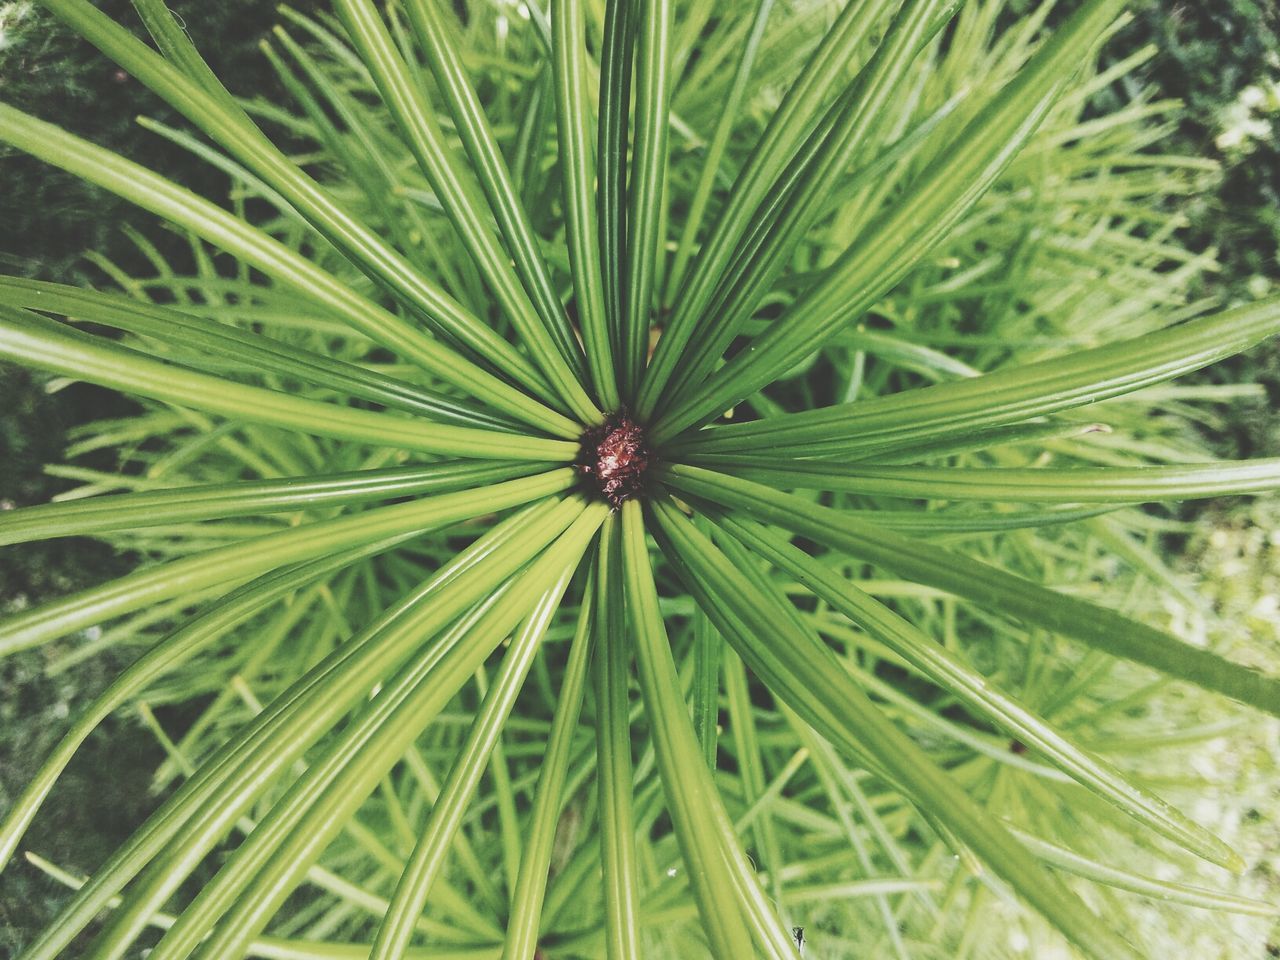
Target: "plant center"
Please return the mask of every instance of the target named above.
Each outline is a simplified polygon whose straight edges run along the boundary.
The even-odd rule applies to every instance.
[[[581,458],[577,465],[593,487],[616,508],[643,491],[647,469],[654,459],[644,430],[623,411],[612,414],[600,425],[589,429],[583,434]]]

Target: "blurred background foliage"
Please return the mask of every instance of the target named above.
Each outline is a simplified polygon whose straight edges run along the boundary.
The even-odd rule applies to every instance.
[[[1229,0],[1215,4],[1148,0],[1133,5],[1134,19],[1111,50],[1128,52],[1152,42],[1159,55],[1106,92],[1112,109],[1153,86],[1157,97],[1183,100],[1185,111],[1160,148],[1170,152],[1215,158],[1222,166],[1208,189],[1185,201],[1183,242],[1193,250],[1215,250],[1220,270],[1201,279],[1197,295],[1230,303],[1260,297],[1280,286],[1280,10],[1271,0]],[[180,148],[138,127],[137,114],[172,122],[173,112],[31,2],[0,2],[0,98],[158,170],[211,197],[225,194],[225,177]],[[185,241],[124,202],[25,156],[0,152],[0,271],[64,282],[101,281],[82,254],[95,249],[125,269],[145,266],[125,228],[140,230],[177,266],[190,253]],[[28,843],[58,863],[97,863],[126,837],[155,802],[135,785],[147,782],[165,755],[136,717],[118,717],[96,733],[51,798]],[[1182,566],[1218,610],[1275,649],[1280,648],[1280,542],[1275,504],[1230,502],[1189,505],[1185,518],[1199,519],[1198,532],[1181,543]],[[44,469],[61,458],[66,430],[89,420],[129,412],[128,400],[82,383],[58,388],[24,371],[0,365],[0,509],[47,501],[68,483]],[[0,663],[0,804],[5,805],[55,743],[72,709],[100,691],[121,666],[110,654],[52,674],[45,667],[65,652],[54,645]],[[257,47],[279,17],[273,4],[258,0],[170,1],[215,69],[237,95],[274,98],[278,80]],[[126,569],[131,560],[89,540],[56,540],[0,552],[0,609],[16,609]],[[1265,385],[1266,395],[1233,404],[1210,439],[1220,457],[1280,456],[1280,344],[1272,343],[1201,374],[1209,382],[1253,381]],[[34,871],[9,870],[0,879],[0,957],[46,924],[62,890]],[[137,24],[127,0],[103,0],[98,5],[120,22]],[[1257,809],[1248,830],[1273,832],[1279,828]],[[183,727],[181,715],[165,718],[168,729]]]
[[[139,114],[173,121],[174,111],[32,2],[0,2],[0,98],[156,168],[190,188],[217,196],[226,193],[226,177],[135,123]],[[71,283],[101,281],[82,253],[98,249],[126,267],[140,266],[141,255],[123,230],[134,226],[180,260],[186,248],[144,213],[121,200],[31,158],[0,147],[0,272]],[[86,744],[31,843],[62,863],[99,863],[135,829],[156,801],[137,786],[147,783],[165,754],[137,717],[117,715]],[[45,472],[45,465],[61,460],[67,430],[90,419],[130,413],[132,404],[118,393],[79,383],[51,392],[44,377],[0,363],[0,509],[45,502],[70,484]],[[131,658],[110,653],[52,675],[46,665],[67,651],[62,643],[0,662],[0,807],[6,806],[57,742],[74,710],[100,692]],[[207,58],[237,93],[272,95],[277,80],[257,47],[278,17],[274,4],[254,0],[219,0],[218,4],[171,0],[171,7],[201,40]],[[96,540],[53,540],[0,552],[0,610],[16,609],[122,572],[131,562]],[[0,957],[10,956],[48,922],[66,890],[37,871],[7,870],[0,878]],[[137,24],[128,0],[106,0],[98,5],[120,22]]]

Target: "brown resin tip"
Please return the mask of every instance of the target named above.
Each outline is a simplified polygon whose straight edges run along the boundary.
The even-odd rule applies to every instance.
[[[582,458],[577,465],[580,471],[591,479],[595,488],[615,508],[642,492],[645,484],[645,474],[653,459],[644,430],[623,411],[609,416],[604,423],[585,432],[583,436]]]

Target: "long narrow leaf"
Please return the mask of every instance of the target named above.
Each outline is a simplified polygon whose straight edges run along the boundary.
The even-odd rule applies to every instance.
[[[0,102],[0,140],[112,192],[149,211],[182,226],[239,257],[379,343],[413,361],[428,372],[517,419],[558,436],[575,438],[581,430],[573,421],[524,394],[366,298],[295,251],[210,202],[136,164]]]
[[[235,873],[228,873],[226,888],[236,899],[236,905],[196,955],[201,960],[213,960],[240,952],[261,930],[356,807],[434,715],[439,712],[528,610],[530,602],[545,594],[528,632],[531,640],[511,668],[511,681],[498,693],[500,706],[508,697],[507,711],[518,690],[520,676],[527,668],[523,657],[532,655],[578,563],[608,510],[604,503],[582,506],[580,516],[530,567],[467,637],[449,652],[418,683],[414,692],[398,705],[391,721],[380,725],[371,715],[367,728],[373,736],[366,749],[352,737],[347,749],[333,753],[331,770],[348,782],[348,790],[327,790],[320,763],[313,782],[298,784],[295,797],[281,800],[278,837],[284,842],[272,852],[270,837],[264,844],[263,869],[247,888],[235,882]],[[302,810],[310,801],[316,804],[301,818],[290,817],[291,809]],[[216,884],[201,892],[216,907]],[[496,733],[501,731],[502,717],[491,718]],[[155,958],[162,960],[160,947]]]
[[[762,595],[668,500],[653,504],[660,544],[688,586],[753,672],[769,685],[771,690],[825,737],[854,756],[869,753],[884,767],[917,807],[928,810],[1083,951],[1099,960],[1138,956],[1132,948],[1093,917],[1076,896],[1044,870],[1001,825],[980,809],[958,785],[922,753],[919,747],[881,714],[818,637],[800,630],[779,604]]]
[[[408,14],[436,79],[438,88],[446,100],[480,186],[488,199],[522,282],[540,318],[565,362],[578,373],[582,373],[582,355],[554,286],[546,263],[492,131],[458,52],[460,45],[456,29],[448,23],[436,0],[410,0],[407,5]]]
[[[665,257],[665,244],[659,228],[665,223],[667,148],[670,101],[670,40],[672,9],[671,0],[627,0],[637,5],[635,129],[628,197],[628,218],[627,267],[619,375],[624,400],[634,401],[647,360],[651,313],[655,304],[661,257]]]
[[[553,73],[565,219],[566,240],[573,279],[575,302],[589,368],[598,398],[607,411],[616,410],[620,401],[605,302],[604,278],[601,262],[595,188],[596,167],[590,133],[593,120],[587,96],[585,23],[580,0],[556,0],[551,5]]]
[[[366,960],[368,953],[368,945],[329,940],[313,941],[275,937],[262,937],[253,941],[246,951],[246,956],[271,960]],[[501,947],[496,945],[492,947],[478,946],[411,948],[404,955],[404,960],[501,960]],[[58,868],[40,856],[28,853],[27,858],[37,869],[73,890],[78,890],[85,884],[85,880]],[[157,912],[150,923],[159,930],[168,929],[176,921],[172,915]],[[119,898],[114,898],[109,905],[113,908],[119,905]]]
[[[659,407],[659,411],[678,403],[694,386],[701,383],[736,336],[744,320],[756,309],[804,236],[825,207],[827,199],[844,172],[865,153],[865,144],[882,124],[889,103],[899,94],[920,48],[948,22],[959,4],[958,0],[906,0],[872,57],[807,141],[756,214],[753,228],[735,253],[734,261],[721,279],[670,381],[678,390]]]
[[[1093,860],[1065,847],[1012,828],[1011,832],[1034,854],[1044,862],[1060,870],[1106,885],[1161,901],[1181,904],[1207,910],[1217,910],[1259,916],[1274,917],[1280,914],[1280,907],[1276,904],[1191,885],[1155,879]]]
[[[443,652],[459,641],[500,595],[498,588],[582,513],[582,504],[571,498],[558,504],[544,503],[500,525],[384,613],[373,623],[302,676],[247,727],[223,746],[108,861],[30,948],[26,960],[54,960],[112,897],[164,852],[165,857],[134,890],[128,906],[112,919],[108,940],[127,944],[268,783],[297,758],[420,644],[423,635],[433,635],[453,623],[436,649]],[[172,843],[181,830],[181,848]]]
[[[430,104],[415,81],[371,0],[336,0],[336,8],[379,88],[407,143],[455,226],[458,236],[481,271],[491,292],[557,393],[574,414],[589,424],[602,418],[531,303],[516,274],[509,257],[489,223],[487,206],[477,194],[473,179],[447,143]],[[419,17],[423,10],[412,11],[416,24],[425,29],[430,26]],[[476,130],[475,146],[480,144]]]
[[[962,662],[958,657],[831,570],[788,543],[767,534],[761,526],[729,517],[720,522],[724,529],[783,570],[796,577],[825,602],[876,637],[945,690],[1010,733],[1013,738],[1045,755],[1052,762],[1143,824],[1196,853],[1232,870],[1243,869],[1243,860],[1219,838],[1063,735],[1060,731]],[[742,563],[731,544],[725,543],[726,555]]]
[[[936,588],[1076,639],[1111,655],[1130,659],[1167,675],[1234,698],[1280,717],[1280,680],[1181,641],[1161,631],[1091,603],[1046,588],[972,558],[929,544],[924,544],[878,526],[747,481],[691,466],[672,466],[662,472],[672,486],[750,514],[880,566],[910,580]]]
[[[504,956],[509,960],[532,960],[537,948],[543,904],[556,834],[565,800],[563,796],[572,745],[585,695],[591,652],[594,584],[590,575],[586,581],[576,629],[569,651],[552,723],[528,821],[527,834],[517,882],[513,891],[511,914],[508,922]]]
[[[793,960],[798,956],[793,940],[771,911],[729,821],[696,741],[661,617],[647,549],[640,505],[632,500],[622,507],[622,554],[629,606],[634,619],[638,672],[663,788],[689,877],[714,954],[724,958],[754,956],[751,934],[766,957]]]
[[[634,35],[638,0],[617,0],[606,5],[603,43],[600,55],[597,200],[600,257],[606,312],[615,365],[620,369],[626,347],[623,336],[627,267],[627,165]]]
[[[608,960],[639,960],[639,877],[637,865],[633,793],[634,788],[628,686],[631,651],[626,613],[619,526],[616,515],[606,519],[601,532],[597,554],[595,584],[596,594],[594,684],[596,703],[595,739],[598,758],[598,781],[601,845],[600,858],[605,888],[605,950]]]
[[[115,495],[33,506],[0,514],[0,545],[197,520],[298,511],[320,507],[453,492],[526,476],[538,472],[538,464],[517,464],[452,462],[427,466],[390,468],[324,476],[306,476],[274,480],[180,487],[171,490]]]
[[[781,488],[804,488],[913,499],[963,500],[1051,503],[1137,503],[1263,493],[1280,487],[1280,458],[1213,462],[1208,464],[1089,468],[943,468],[811,462],[757,457],[740,459],[716,458],[705,462],[724,472]]]
[[[320,402],[171,366],[103,341],[51,328],[27,326],[20,316],[0,306],[0,358],[21,361],[27,365],[120,390],[232,418],[315,434],[371,442],[441,454],[496,459],[573,460],[578,446],[568,441],[519,437],[501,432],[446,425]]]
[[[723,109],[708,147],[695,190],[690,201],[685,223],[666,282],[668,294],[665,299],[668,307],[682,284],[714,185],[721,171],[720,167],[729,139],[738,120],[748,81],[760,47],[773,5],[773,0],[757,0],[750,28]]]
[[[149,0],[148,26],[163,39],[166,52],[178,54],[180,62],[194,77],[165,60],[85,0],[50,0],[49,9],[184,115],[286,197],[327,238],[405,302],[497,368],[523,377],[527,386],[540,386],[542,381],[524,359],[486,325],[470,315],[346,209],[279,151],[245,114],[207,68],[199,70],[200,56],[164,4]]]
[[[511,432],[514,423],[409,383],[340,360],[192,314],[97,291],[13,277],[0,277],[0,303],[22,308],[60,313],[76,321],[91,321],[164,341],[169,348],[176,348],[178,360],[198,367],[197,359],[218,358],[235,369],[282,374],[335,391],[458,426],[497,428]]]
[[[282,597],[311,582],[363,558],[383,551],[411,535],[402,536],[341,552],[326,558],[283,570],[232,593],[191,620],[130,665],[81,713],[0,822],[0,873],[5,868],[48,793],[81,744],[115,710],[143,692],[153,681],[180,666],[235,626]]]
[[[895,284],[968,212],[1038,127],[1092,47],[1122,7],[1124,0],[1088,0],[1061,26],[1014,78],[913,183],[907,192],[843,254],[827,275],[765,333],[708,379],[692,399],[668,411],[654,428],[654,440],[659,443],[715,416],[776,378],[850,320],[855,319]]]
[[[576,481],[572,471],[564,470],[491,486],[380,508],[333,520],[317,522],[208,551],[135,572],[105,584],[13,616],[0,623],[0,656],[21,650],[169,598],[187,595],[219,584],[236,585],[278,567],[407,532],[435,530],[464,519],[529,502],[570,488]]]
[[[1013,423],[1116,397],[1196,370],[1247,349],[1280,331],[1280,297],[1248,304],[1147,335],[1035,363],[1021,364],[965,381],[941,384],[869,400],[774,417],[749,423],[719,426],[699,433],[670,448],[695,450],[700,453],[754,452],[761,449],[807,456],[849,453],[890,442],[918,441]]]
[[[682,357],[698,321],[741,238],[751,224],[752,215],[789,160],[805,128],[867,36],[897,0],[849,0],[789,88],[739,175],[678,297],[667,329],[659,340],[636,407],[641,416],[649,418],[656,409],[677,362]]]
[[[453,766],[397,886],[370,953],[371,960],[386,960],[400,956],[413,934],[415,919],[421,914],[452,839],[456,833],[517,695],[569,579],[570,569],[544,595],[510,645],[497,676],[486,695],[466,740],[456,754]],[[471,635],[478,636],[490,624],[482,621]]]

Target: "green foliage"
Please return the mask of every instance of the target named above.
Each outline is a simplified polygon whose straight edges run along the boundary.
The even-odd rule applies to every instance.
[[[0,18],[0,74],[4,79],[4,98],[9,103],[38,105],[44,118],[129,156],[146,156],[150,165],[175,173],[200,192],[223,191],[225,182],[216,172],[185,163],[182,149],[158,141],[134,121],[139,112],[170,121],[177,115],[121,69],[111,64],[37,3],[19,0],[5,3]],[[148,219],[116,197],[14,151],[1,148],[7,188],[0,197],[0,217],[7,226],[0,238],[0,264],[6,272],[60,280],[93,273],[81,260],[84,249],[128,249],[118,241],[121,222],[148,226]],[[274,75],[246,39],[265,34],[276,19],[273,9],[254,0],[226,0],[216,5],[176,0],[169,5],[203,43],[206,54],[238,94],[273,96],[276,86]],[[128,0],[106,0],[99,8],[126,23],[130,17]]]
[[[46,0],[47,7],[183,117],[144,125],[231,179],[227,202],[10,105],[0,105],[0,140],[166,220],[186,246],[173,257],[133,230],[131,254],[89,258],[116,292],[0,278],[0,359],[131,394],[140,411],[77,428],[60,474],[78,483],[56,502],[0,514],[0,544],[89,535],[141,558],[138,570],[0,620],[0,656],[72,644],[55,669],[101,654],[129,664],[84,708],[0,822],[0,865],[9,870],[62,772],[97,726],[133,703],[165,749],[159,809],[84,880],[35,855],[31,862],[79,889],[21,957],[288,957],[797,957],[796,926],[821,955],[921,957],[1072,953],[1101,960],[1164,953],[1206,915],[1246,917],[1237,937],[1256,937],[1278,911],[1222,877],[1249,864],[1193,801],[1214,794],[1184,756],[1237,724],[1273,730],[1280,704],[1276,665],[1226,630],[1160,557],[1161,537],[1186,532],[1166,503],[1280,488],[1276,460],[1211,461],[1198,432],[1254,387],[1170,383],[1280,331],[1277,299],[1214,313],[1191,294],[1213,257],[1181,248],[1175,206],[1216,175],[1214,163],[1159,150],[1177,106],[1141,91],[1105,112],[1097,99],[1151,56],[1142,49],[1093,70],[1122,4],[1092,0],[1072,8],[921,0],[725,7],[705,1],[550,5],[335,2],[333,14],[287,10],[264,55],[287,97],[236,97],[161,0],[135,2],[155,48],[84,0]],[[601,483],[621,469],[644,478],[634,499]],[[183,730],[165,730],[152,706],[188,708]],[[1163,901],[1156,937],[1133,895]]]
[[[1247,88],[1280,80],[1280,13],[1274,5],[1250,0],[1232,0],[1226,4],[1183,4],[1166,17],[1156,4],[1140,6],[1132,31],[1134,41],[1158,43],[1163,55],[1148,70],[1152,81],[1187,105],[1178,122],[1177,137],[1196,152],[1219,156],[1224,160],[1223,183],[1191,210],[1192,244],[1217,246],[1223,266],[1221,281],[1234,296],[1243,296],[1251,282],[1263,278],[1280,284],[1280,124],[1274,110],[1257,114],[1268,134],[1240,143],[1223,134],[1238,123],[1239,99]]]

